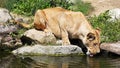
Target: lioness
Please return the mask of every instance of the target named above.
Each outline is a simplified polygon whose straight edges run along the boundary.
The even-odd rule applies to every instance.
[[[83,43],[87,49],[87,50],[86,54],[92,56],[95,54],[100,52],[100,30],[98,29],[93,29],[91,25],[87,20],[84,15],[80,12],[75,12],[63,9],[64,8],[57,7],[55,8],[51,8],[40,10],[38,10],[35,14],[34,21],[34,25],[36,29],[38,29],[42,30],[46,32],[51,32],[57,37],[62,38],[63,42],[63,45],[69,45],[70,43],[69,38],[75,39],[79,39],[82,40]]]

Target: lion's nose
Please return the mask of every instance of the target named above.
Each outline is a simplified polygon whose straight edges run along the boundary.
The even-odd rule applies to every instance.
[[[96,53],[100,53],[100,49],[96,51],[98,52]]]
[[[93,55],[95,54],[93,54],[89,51],[87,51],[86,54],[91,57],[95,56]]]
[[[89,54],[95,55],[97,53],[89,51],[91,53]]]
[[[98,51],[96,50],[89,50],[90,54],[94,55],[100,52],[98,49]]]

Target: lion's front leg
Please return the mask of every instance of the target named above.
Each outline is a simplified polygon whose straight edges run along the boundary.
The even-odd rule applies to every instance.
[[[66,24],[68,20],[67,18],[68,16],[64,13],[60,14],[60,17],[57,19],[60,30],[60,33],[62,38],[63,44],[61,45],[70,45],[70,43],[67,30],[66,28],[67,26],[67,24]]]
[[[62,41],[63,41],[62,45],[70,45],[69,37],[68,36],[68,32],[64,29],[63,28],[61,32],[62,36]]]

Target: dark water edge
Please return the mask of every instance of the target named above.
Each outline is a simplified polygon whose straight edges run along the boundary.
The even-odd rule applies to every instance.
[[[61,57],[45,56],[15,56],[9,53],[7,53],[3,52],[5,53],[0,53],[0,68],[120,68],[120,57],[115,55],[101,55],[92,57],[84,56],[86,55],[80,56],[71,56]]]

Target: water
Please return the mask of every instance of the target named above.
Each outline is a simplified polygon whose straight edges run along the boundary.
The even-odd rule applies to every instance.
[[[111,56],[103,55],[90,58],[91,57],[83,56],[72,56],[60,57],[44,56],[15,56],[10,54],[8,55],[2,55],[1,53],[0,60],[0,68],[120,68],[120,57],[118,56]]]

